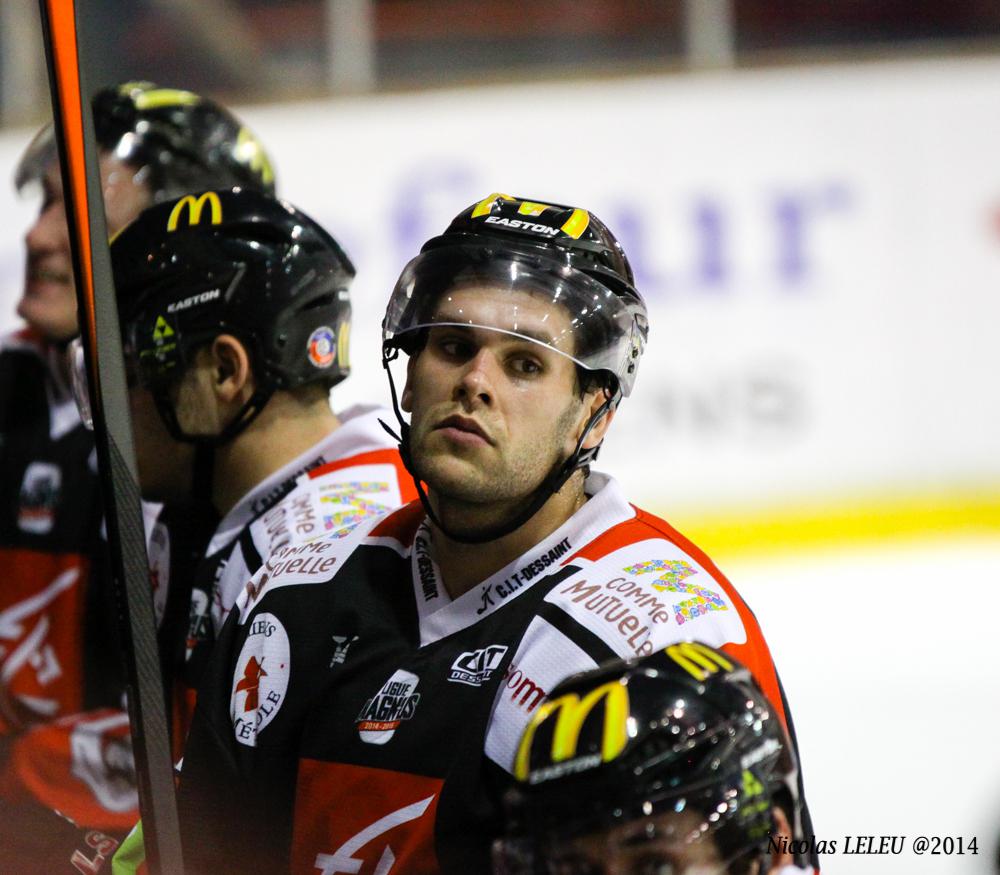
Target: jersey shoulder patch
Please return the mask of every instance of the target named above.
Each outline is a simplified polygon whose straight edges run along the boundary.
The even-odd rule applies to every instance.
[[[366,537],[383,517],[375,516],[345,533],[337,532],[300,543],[291,543],[279,548],[269,555],[242,588],[235,602],[240,624],[244,624],[251,613],[268,595],[285,587],[296,585],[321,584],[332,581],[346,562],[358,547],[365,542]]]
[[[584,548],[566,563],[580,569],[556,585],[545,598],[607,644],[621,657],[643,656],[676,641],[695,639],[717,646],[728,643],[742,644],[748,639],[735,592],[715,568],[637,519],[615,527]]]

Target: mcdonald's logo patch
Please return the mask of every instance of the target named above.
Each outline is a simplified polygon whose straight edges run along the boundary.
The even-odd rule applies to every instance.
[[[515,758],[514,772],[516,779],[535,784],[573,773],[584,771],[615,759],[622,751],[628,742],[627,725],[629,702],[627,687],[616,679],[593,689],[581,698],[575,693],[570,693],[544,703],[540,706],[524,733]],[[549,755],[541,757],[544,766],[531,768],[532,754],[545,745],[549,745]],[[599,704],[603,704],[602,711],[596,711]]]
[[[210,223],[215,226],[222,222],[223,214],[221,201],[217,193],[210,191],[197,196],[187,194],[175,204],[168,218],[167,231],[172,232],[177,230],[182,214],[187,211],[187,226],[193,226],[200,224],[206,204],[210,207]]]
[[[689,674],[700,682],[712,675],[722,671],[731,671],[736,666],[720,652],[703,644],[695,642],[684,642],[668,646],[665,650],[666,655]]]

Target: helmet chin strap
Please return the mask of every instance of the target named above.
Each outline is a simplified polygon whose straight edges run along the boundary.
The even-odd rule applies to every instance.
[[[575,471],[586,467],[597,458],[600,445],[584,450],[583,444],[592,429],[620,398],[620,392],[609,395],[601,406],[589,419],[572,454],[560,462],[556,463],[541,483],[527,498],[522,509],[511,516],[508,520],[482,530],[473,532],[456,531],[442,523],[431,504],[415,467],[410,444],[410,427],[403,417],[398,404],[397,395],[389,363],[398,356],[398,349],[394,348],[383,351],[383,365],[388,377],[393,408],[401,432],[397,436],[386,423],[381,422],[384,429],[400,443],[398,447],[403,464],[411,475],[420,500],[429,519],[439,529],[451,540],[465,544],[481,544],[495,541],[517,530],[531,519],[554,494],[558,492]]]
[[[165,389],[153,390],[153,398],[158,412],[169,434],[178,442],[194,444],[195,452],[192,468],[192,478],[191,499],[197,503],[212,507],[215,449],[229,442],[246,429],[261,412],[275,390],[273,385],[258,387],[233,418],[217,435],[190,435],[183,431],[177,418],[176,410],[171,403]]]

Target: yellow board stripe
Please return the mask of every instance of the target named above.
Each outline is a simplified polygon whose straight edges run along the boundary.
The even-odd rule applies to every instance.
[[[1000,536],[1000,488],[1000,484],[989,489],[864,497],[853,501],[832,501],[825,505],[817,503],[781,507],[762,512],[701,515],[674,511],[666,518],[712,557],[740,554],[786,553],[846,544],[876,544],[888,541],[932,537],[953,537],[957,535]]]

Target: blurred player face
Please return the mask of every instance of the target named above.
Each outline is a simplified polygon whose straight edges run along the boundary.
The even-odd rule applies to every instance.
[[[46,338],[56,341],[68,340],[78,332],[75,289],[72,267],[69,233],[59,164],[53,161],[42,178],[43,202],[39,215],[26,234],[26,260],[24,292],[16,311],[33,328]],[[100,166],[108,231],[112,236],[140,213],[152,201],[149,189],[137,176],[135,168],[112,155],[106,155],[101,159]]]
[[[186,500],[192,493],[192,478],[194,449],[191,445],[178,442],[168,432],[156,406],[152,393],[142,386],[134,386],[129,389],[130,410],[135,439],[135,447],[140,491],[144,499],[151,501],[168,502]]]
[[[483,505],[520,502],[536,489],[555,464],[570,455],[591,412],[604,399],[591,392],[581,400],[573,361],[540,343],[487,328],[441,325],[428,329],[426,346],[410,360],[401,406],[411,413],[411,446],[417,470],[435,493],[464,502]],[[447,322],[453,309],[455,320],[503,328],[512,295],[517,298],[518,331],[545,340],[568,326],[569,314],[526,292],[495,293],[488,289],[472,287],[450,291],[434,319]],[[597,429],[587,441],[596,443],[604,429]]]

